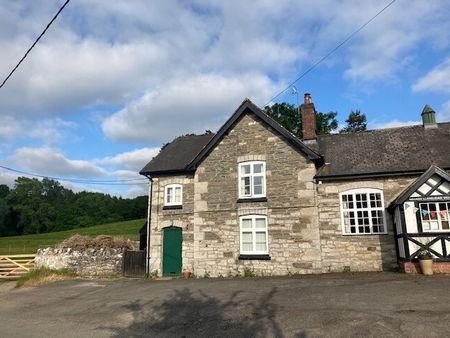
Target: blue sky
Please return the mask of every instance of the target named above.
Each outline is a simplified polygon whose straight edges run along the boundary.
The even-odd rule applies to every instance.
[[[161,145],[180,135],[218,129],[245,97],[249,97],[260,107],[386,5],[389,1],[268,1],[139,1],[73,0],[4,88],[0,89],[0,164],[26,171],[47,175],[102,180],[139,178],[138,170],[157,153]],[[419,123],[421,110],[427,102],[434,108],[440,121],[450,121],[450,4],[446,1],[415,1],[397,0],[394,4],[345,45],[296,84],[301,101],[304,92],[311,92],[317,111],[336,111],[342,125],[351,109],[359,109],[366,113],[370,128],[383,128]],[[3,2],[0,8],[0,76],[4,79],[64,1],[51,0],[31,1],[20,0]],[[125,196],[135,196],[146,192],[145,185],[115,186],[63,183],[75,190],[87,189]],[[16,174],[0,170],[0,183],[13,184]],[[288,90],[275,101],[296,103],[296,97]]]

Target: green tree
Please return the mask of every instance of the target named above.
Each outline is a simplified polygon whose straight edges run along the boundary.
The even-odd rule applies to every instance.
[[[10,190],[8,186],[4,184],[0,184],[0,198],[4,198],[9,194]]]
[[[337,116],[337,112],[332,112],[324,113],[318,112],[316,115],[316,122],[317,130],[318,134],[329,134],[333,131],[335,131],[338,127],[338,122],[336,118]]]
[[[271,117],[296,136],[302,139],[302,123],[300,114],[298,108],[291,104],[283,102],[284,103],[275,103],[274,105],[265,107],[265,113]],[[316,115],[316,129],[319,134],[328,134],[337,129],[338,127],[337,112],[322,113],[318,112]]]
[[[84,192],[76,193],[62,186],[59,182],[49,179],[42,180],[19,177],[15,182],[14,189],[5,188],[0,186],[0,196],[6,195],[4,198],[0,197],[0,236],[6,236],[66,230],[81,227],[91,226],[96,224],[141,218],[145,217],[147,210],[147,196],[142,196],[131,199],[124,199],[100,193]]]
[[[366,115],[359,110],[357,109],[351,111],[346,121],[345,121],[347,125],[339,132],[344,133],[358,132],[367,130],[367,122]]]
[[[302,127],[300,114],[298,109],[294,105],[284,102],[282,103],[275,103],[274,105],[265,107],[265,113],[271,117],[276,121],[283,126],[297,137],[301,138],[302,134]]]

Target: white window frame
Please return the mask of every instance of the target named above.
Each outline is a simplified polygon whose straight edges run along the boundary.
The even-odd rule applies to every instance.
[[[164,195],[164,206],[181,206],[183,202],[183,186],[180,184],[170,184],[165,186]],[[175,196],[175,190],[178,188],[180,188],[180,200],[181,201],[177,202],[173,200],[171,201],[167,201],[169,188],[170,189],[172,189],[173,193],[172,195],[174,200]]]
[[[439,204],[444,203],[448,206],[450,205],[450,201],[444,200],[442,201],[422,201],[418,203],[419,205],[420,220],[423,232],[449,232],[450,230],[450,229],[443,229],[442,226],[442,217],[440,213],[441,212]],[[430,222],[431,224],[430,220],[424,220],[424,217],[422,213],[422,205],[424,205],[425,204],[435,204],[436,206],[437,219],[436,220],[438,224],[439,228],[439,229],[432,230],[434,229],[425,229],[424,226],[424,222]],[[450,209],[446,209],[448,210],[445,210],[447,214],[447,221],[449,221],[450,223]]]
[[[245,162],[239,163],[238,168],[238,194],[240,199],[253,198],[257,198],[266,197],[266,165],[265,161],[249,161]],[[242,195],[242,178],[249,177],[250,179],[250,194],[246,195]],[[254,177],[262,177],[262,194],[254,194]],[[250,165],[250,174],[241,174],[241,168],[246,165]],[[254,173],[254,165],[262,163],[262,173]]]
[[[353,189],[341,192],[339,196],[341,219],[342,233],[347,236],[353,236],[374,235],[387,234],[386,211],[384,205],[384,197],[383,190],[379,189],[369,188],[360,188],[356,189]],[[357,212],[359,211],[367,211],[369,221],[370,233],[366,232],[359,232],[358,226],[360,225],[356,224],[355,223],[356,233],[346,232],[346,228],[345,224],[344,215],[345,212],[355,212],[355,218],[357,224]],[[382,211],[383,227],[384,232],[374,232],[371,213],[373,211]],[[367,194],[367,208],[356,208],[356,194]],[[377,193],[381,194],[381,207],[371,207],[370,200],[370,193]],[[342,197],[344,195],[353,195],[353,208],[348,208],[344,209]]]
[[[240,232],[239,237],[240,235],[240,255],[268,255],[269,251],[268,225],[267,220],[267,216],[263,215],[253,214],[255,215],[248,215],[240,216],[239,218]],[[252,232],[252,241],[253,251],[247,251],[243,250],[243,232]],[[266,250],[262,251],[256,250],[256,233],[261,233],[263,232],[265,233],[266,243]],[[251,219],[252,223],[251,229],[245,228],[247,229],[242,229],[242,221],[245,219]],[[265,229],[256,228],[256,219],[265,219]]]

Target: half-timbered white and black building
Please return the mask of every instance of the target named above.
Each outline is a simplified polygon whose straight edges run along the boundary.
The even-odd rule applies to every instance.
[[[450,175],[443,170],[433,165],[390,204],[389,211],[394,214],[394,220],[396,241],[398,250],[398,256],[401,261],[414,261],[422,250],[426,250],[432,253],[436,261],[450,261]]]

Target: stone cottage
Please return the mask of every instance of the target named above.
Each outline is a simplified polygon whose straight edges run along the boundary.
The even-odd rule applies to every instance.
[[[277,275],[353,271],[374,271],[397,268],[401,263],[415,261],[420,248],[431,248],[437,260],[445,261],[450,258],[450,232],[448,224],[450,215],[450,178],[446,171],[450,170],[450,123],[436,123],[433,109],[427,106],[422,111],[423,125],[344,134],[316,135],[316,111],[309,94],[305,94],[305,102],[300,106],[304,139],[298,139],[247,99],[238,108],[216,134],[182,136],[169,143],[139,172],[149,178],[149,213],[147,225],[148,272],[168,276],[177,275],[187,270],[198,276],[229,276],[251,271],[258,275]]]

